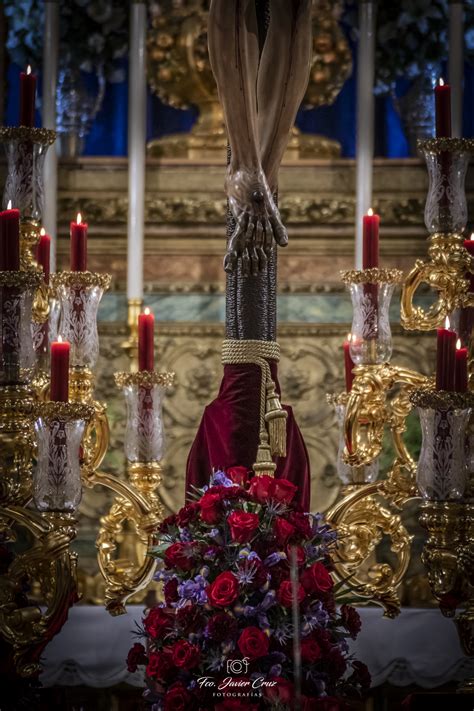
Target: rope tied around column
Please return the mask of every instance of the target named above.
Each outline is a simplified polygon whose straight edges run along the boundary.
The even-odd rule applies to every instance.
[[[273,461],[272,456],[286,456],[286,428],[287,414],[283,409],[272,377],[268,360],[279,362],[280,358],[280,347],[278,343],[271,341],[225,339],[222,345],[222,364],[254,364],[260,366],[261,372],[259,430],[259,444],[253,469],[256,475],[268,475],[273,476],[277,466]]]

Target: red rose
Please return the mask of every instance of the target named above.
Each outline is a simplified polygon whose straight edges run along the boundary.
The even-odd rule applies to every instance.
[[[220,520],[223,508],[219,493],[214,493],[206,492],[199,502],[201,513],[201,519],[208,524],[217,524]]]
[[[189,670],[197,666],[200,661],[200,651],[198,647],[184,640],[180,640],[173,645],[170,649],[172,660],[175,666],[182,669]]]
[[[296,551],[296,563],[298,568],[304,566],[306,559],[306,554],[304,548],[301,546],[287,545],[286,550],[287,559],[288,565],[291,565],[292,559],[293,554],[294,556],[294,551]]]
[[[294,533],[296,529],[293,525],[281,517],[277,517],[274,524],[273,528],[273,532],[275,536],[277,544],[280,546],[285,546],[289,539]]]
[[[176,515],[177,524],[181,527],[186,527],[195,517],[198,512],[200,507],[198,502],[194,502],[181,508]]]
[[[270,498],[281,503],[290,503],[296,494],[297,487],[286,479],[275,479],[267,475],[254,477],[251,482],[249,492],[252,497],[262,504],[267,503]]]
[[[185,571],[189,571],[194,567],[196,563],[193,555],[194,551],[194,547],[192,543],[184,543],[178,542],[169,546],[166,551],[164,557],[165,565],[169,568],[178,568]]]
[[[342,623],[346,628],[353,639],[355,639],[361,628],[361,620],[359,614],[355,608],[349,605],[343,604],[341,608]]]
[[[144,646],[139,643],[135,643],[129,651],[127,658],[127,668],[129,672],[134,673],[139,665],[147,664],[148,659],[147,658]]]
[[[371,685],[371,676],[369,671],[366,665],[362,662],[356,660],[352,662],[353,672],[348,681],[355,684],[360,685],[363,692],[368,691]]]
[[[292,582],[288,580],[284,580],[280,585],[277,592],[277,599],[280,604],[285,607],[290,608],[292,607],[293,601]],[[304,599],[306,595],[303,587],[299,582],[297,585],[297,597],[298,603],[301,603]]]
[[[165,601],[167,605],[171,605],[172,602],[176,602],[179,598],[178,591],[178,582],[177,578],[172,578],[166,582],[163,589],[164,591]]]
[[[321,656],[321,649],[319,645],[315,639],[312,636],[304,638],[301,642],[301,657],[303,661],[311,664],[317,661]]]
[[[238,626],[235,618],[226,613],[217,613],[210,618],[207,625],[206,633],[209,637],[211,639],[216,642],[221,642],[226,640],[235,636],[238,630]]]
[[[325,666],[328,670],[331,676],[338,678],[342,676],[346,672],[347,664],[346,660],[337,647],[332,647],[327,654],[325,654],[323,659]]]
[[[159,639],[164,637],[171,628],[171,621],[170,617],[162,608],[154,607],[148,613],[144,620],[144,630],[154,639]]]
[[[173,674],[174,668],[169,652],[152,652],[149,656],[148,663],[146,670],[146,675],[151,679],[163,681],[168,681]]]
[[[316,562],[309,568],[304,571],[301,576],[301,582],[307,593],[311,594],[316,593],[326,593],[332,589],[333,585],[333,581],[325,566],[320,562]]]
[[[249,475],[249,471],[246,467],[240,466],[236,466],[228,469],[226,472],[227,477],[235,484],[242,487],[246,485],[248,481]]]
[[[259,707],[258,705],[249,703],[250,702],[238,699],[227,698],[220,703],[216,704],[213,711],[258,711]]]
[[[305,539],[309,540],[313,537],[313,533],[309,517],[308,515],[300,512],[292,511],[289,516],[289,520],[295,527],[300,535]]]
[[[297,491],[297,486],[291,482],[285,479],[273,479],[274,486],[271,494],[272,498],[279,502],[286,503],[290,503],[293,499]]]
[[[176,683],[170,687],[165,696],[164,701],[164,711],[188,711],[192,697],[186,689],[181,683]]]
[[[238,640],[238,647],[243,656],[253,660],[266,655],[269,649],[269,640],[266,634],[258,628],[254,626],[244,628]]]
[[[233,603],[237,597],[239,588],[236,576],[230,572],[224,572],[217,576],[213,583],[207,587],[207,595],[210,604],[215,607],[227,607]]]
[[[259,516],[254,513],[247,513],[243,511],[234,511],[228,516],[227,521],[230,529],[232,540],[236,541],[243,544],[249,542],[259,525]]]
[[[271,496],[271,492],[273,491],[274,483],[274,479],[266,474],[262,476],[257,476],[252,479],[249,490],[250,495],[257,501],[262,504],[267,503]]]
[[[268,686],[264,687],[263,692],[264,697],[270,701],[272,706],[277,706],[279,709],[282,705],[287,706],[292,706],[295,696],[294,685],[287,679],[280,677],[274,677],[268,680],[276,683],[275,686]]]
[[[187,605],[177,610],[176,621],[178,626],[183,630],[184,634],[196,633],[203,625],[203,617],[199,608],[194,605]]]

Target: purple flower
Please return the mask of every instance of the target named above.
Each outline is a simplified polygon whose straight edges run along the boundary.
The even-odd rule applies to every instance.
[[[288,641],[293,638],[293,625],[287,623],[283,623],[274,628],[273,634],[275,638],[280,644],[284,644]]]
[[[212,484],[214,485],[228,487],[234,487],[234,482],[226,476],[224,472],[218,471],[214,473],[212,480]]]
[[[287,557],[285,553],[281,551],[277,552],[275,552],[271,554],[264,560],[264,564],[268,567],[278,564],[281,560],[285,560]]]
[[[207,594],[205,590],[207,583],[206,579],[202,575],[198,575],[192,580],[188,580],[178,585],[178,593],[181,598],[177,604],[177,607],[181,607],[185,606],[188,600],[195,602],[200,605],[203,605],[207,603]]]
[[[310,606],[303,618],[302,625],[302,635],[305,636],[311,633],[316,628],[326,627],[330,619],[330,617],[323,605],[321,601],[317,601]]]
[[[280,677],[282,673],[282,665],[280,664],[274,664],[269,670],[269,674],[268,672],[269,677]]]

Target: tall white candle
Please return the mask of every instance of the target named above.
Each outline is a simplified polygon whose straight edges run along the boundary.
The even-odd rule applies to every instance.
[[[463,3],[458,0],[450,1],[449,10],[449,57],[448,68],[449,82],[451,86],[452,130],[452,137],[462,137],[462,115],[463,93],[464,57],[464,16]]]
[[[56,125],[56,95],[58,60],[59,24],[59,0],[45,0],[44,7],[45,11],[43,53],[42,108],[42,122],[44,127],[55,129]],[[43,175],[44,179],[44,206],[42,223],[47,233],[51,235],[51,248],[50,265],[51,271],[55,271],[56,265],[57,223],[57,151],[55,143],[47,151],[45,158]]]
[[[373,0],[362,0],[359,4],[359,37],[357,57],[357,99],[356,122],[356,229],[355,262],[356,269],[362,269],[363,237],[363,223],[362,219],[372,204],[372,179],[374,144],[374,60],[375,38],[375,8]]]
[[[141,299],[143,294],[144,213],[145,195],[145,161],[146,139],[146,28],[147,10],[145,1],[135,1],[131,5],[129,70],[128,145],[129,166],[128,181],[128,194],[129,198],[127,248],[128,253],[127,264],[127,299]]]

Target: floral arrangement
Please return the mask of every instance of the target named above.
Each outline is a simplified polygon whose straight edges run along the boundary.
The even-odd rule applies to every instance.
[[[329,711],[346,708],[345,699],[362,696],[370,685],[370,676],[364,664],[351,657],[347,638],[355,638],[360,628],[360,619],[356,609],[344,603],[338,612],[335,603],[336,588],[330,574],[330,550],[335,542],[335,532],[321,521],[321,516],[303,513],[293,501],[297,488],[290,481],[263,476],[250,479],[246,468],[237,467],[215,473],[208,488],[197,491],[197,497],[162,523],[160,544],[152,552],[159,560],[157,579],[163,582],[164,601],[147,612],[141,632],[147,642],[134,644],[128,655],[128,669],[135,672],[139,665],[144,665],[148,688],[146,696],[154,711],[229,710],[291,709],[299,687],[301,695],[300,708],[306,711],[317,709]]]
[[[376,9],[376,43],[375,52],[376,92],[381,93],[390,93],[394,88],[396,81],[402,78],[415,79],[425,73],[427,65],[440,62],[447,56],[448,0],[398,0],[398,2],[378,2]],[[350,0],[347,4],[349,9],[344,18],[356,33],[358,26],[357,0]]]
[[[105,0],[71,0],[70,2],[60,3],[60,45],[59,52],[60,60],[67,56],[69,62],[85,71],[103,75],[110,81],[123,81],[125,77],[122,69],[117,66],[117,60],[126,54],[128,47],[128,2]],[[22,68],[31,63],[35,69],[42,65],[43,33],[38,29],[44,26],[44,0],[6,0],[3,4],[8,23],[7,49],[12,60]]]

